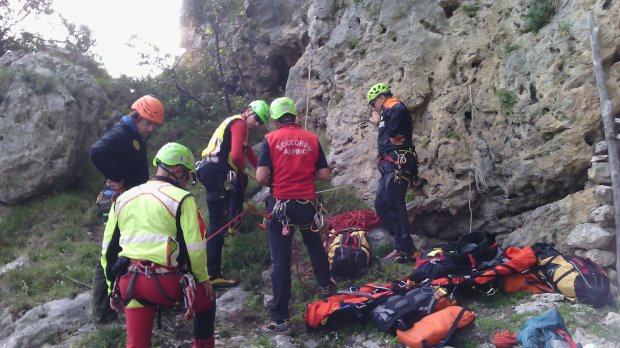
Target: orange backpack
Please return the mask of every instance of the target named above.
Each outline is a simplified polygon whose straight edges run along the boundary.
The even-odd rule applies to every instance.
[[[367,317],[370,311],[389,297],[394,294],[394,291],[406,291],[411,288],[404,283],[390,284],[375,284],[371,283],[358,287],[352,287],[346,291],[339,291],[335,294],[325,299],[312,302],[308,304],[304,316],[304,320],[308,328],[315,329],[327,326],[328,324],[348,321]]]
[[[489,269],[480,271],[475,271],[470,275],[462,276],[456,275],[445,278],[435,279],[431,284],[452,288],[460,284],[466,284],[475,288],[483,291],[490,295],[494,294],[497,290],[502,279],[513,274],[520,274],[528,271],[537,264],[537,258],[532,248],[528,246],[522,249],[511,246],[506,249],[503,255],[506,260],[496,265]]]
[[[502,283],[502,289],[504,293],[523,292],[527,292],[533,294],[552,293],[556,291],[546,283],[542,281],[537,274],[530,271],[525,273],[510,275],[503,278]]]
[[[475,313],[459,306],[451,306],[428,315],[415,323],[411,329],[405,331],[397,330],[397,335],[401,343],[411,348],[419,348],[442,347],[446,344],[456,329],[465,327],[471,324],[475,319]]]

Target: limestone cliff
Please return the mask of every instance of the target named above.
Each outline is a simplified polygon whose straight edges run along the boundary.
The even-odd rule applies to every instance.
[[[68,60],[61,51],[29,53],[18,51],[5,53],[0,59],[0,161],[3,165],[3,174],[0,179],[0,203],[17,203],[41,193],[66,186],[79,178],[88,160],[88,150],[96,138],[98,130],[98,120],[105,110],[108,100],[105,93],[88,70]]]
[[[596,143],[603,139],[598,94],[592,68],[587,13],[591,10],[599,25],[603,59],[614,115],[620,114],[620,28],[620,2],[564,0],[545,1],[555,9],[549,22],[537,31],[530,30],[528,23],[535,3],[528,1],[430,1],[400,0],[396,1],[344,0],[285,1],[263,0],[245,2],[242,22],[229,25],[229,33],[239,33],[235,54],[244,73],[243,82],[252,94],[277,96],[282,93],[295,99],[302,116],[308,114],[309,129],[325,129],[331,144],[329,160],[334,171],[333,184],[352,184],[362,197],[372,200],[377,175],[375,165],[376,128],[368,122],[369,109],[364,97],[370,85],[381,81],[389,83],[395,95],[414,112],[414,140],[421,163],[420,174],[425,184],[410,206],[415,233],[440,238],[450,238],[471,230],[481,230],[499,234],[521,233],[525,223],[531,224],[536,209],[565,200],[570,207],[564,214],[587,217],[599,204],[590,194],[577,194],[589,186],[587,173]],[[186,41],[196,47],[207,47],[210,38],[195,35],[196,21],[187,19]],[[552,241],[565,245],[563,240],[571,227],[552,224]]]

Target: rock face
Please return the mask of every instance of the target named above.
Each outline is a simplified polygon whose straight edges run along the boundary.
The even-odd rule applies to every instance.
[[[61,56],[55,56],[49,53],[24,54],[23,52],[9,52],[0,58],[0,161],[4,167],[4,173],[0,178],[0,203],[16,203],[43,191],[71,182],[81,175],[86,161],[89,147],[94,142],[98,126],[98,119],[104,111],[107,103],[107,98],[104,92],[85,68],[72,64]]]
[[[246,21],[238,26],[241,38],[237,53],[244,69],[261,78],[245,80],[257,94],[268,92],[284,94],[295,99],[301,116],[307,113],[309,129],[324,129],[330,142],[329,160],[334,174],[333,184],[353,183],[361,198],[373,199],[377,174],[375,167],[376,128],[367,122],[370,111],[365,99],[368,88],[376,82],[388,82],[395,95],[411,109],[414,117],[414,140],[421,163],[420,175],[424,182],[423,193],[408,207],[416,234],[448,239],[468,232],[471,228],[498,234],[522,233],[530,227],[527,241],[542,241],[539,234],[566,249],[565,236],[578,224],[587,222],[589,215],[602,204],[582,190],[595,184],[606,184],[605,163],[591,165],[594,147],[603,137],[598,94],[592,68],[587,12],[592,11],[600,29],[599,38],[608,91],[616,115],[620,114],[620,27],[616,24],[620,14],[620,2],[609,2],[603,8],[599,1],[554,0],[555,12],[549,23],[536,32],[528,29],[527,15],[531,10],[529,1],[425,1],[401,0],[392,2],[323,0],[279,2],[276,10],[266,1],[245,2]],[[572,214],[577,210],[579,218],[561,215],[557,221],[547,218],[552,210]],[[286,76],[285,92],[273,87]],[[586,200],[588,205],[571,205],[574,200]]]
[[[30,347],[41,347],[53,337],[64,333],[73,331],[89,322],[90,308],[90,293],[81,293],[73,299],[65,299],[53,301],[34,308],[25,313],[24,315],[15,321],[11,321],[11,314],[6,310],[1,311],[2,319],[0,321],[0,346],[7,348]]]

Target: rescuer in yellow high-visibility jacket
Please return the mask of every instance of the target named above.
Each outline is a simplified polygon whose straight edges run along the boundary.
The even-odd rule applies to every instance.
[[[245,112],[241,114],[228,117],[220,124],[213,134],[207,146],[202,152],[202,161],[197,170],[198,178],[207,191],[206,201],[209,215],[209,224],[207,230],[207,236],[208,272],[210,276],[210,280],[214,288],[226,288],[234,286],[239,282],[222,274],[222,252],[224,244],[224,230],[220,230],[230,221],[242,212],[248,178],[244,171],[246,158],[251,166],[256,167],[257,158],[249,143],[249,134],[251,129],[261,126],[269,121],[269,107],[264,100],[255,100],[249,104]],[[230,226],[228,230],[232,233],[240,225],[240,220],[236,219]]]
[[[190,179],[190,174],[195,171],[194,156],[185,146],[175,143],[168,143],[159,150],[153,162],[158,168],[155,176],[145,183],[121,194],[111,208],[103,239],[101,261],[107,279],[112,307],[119,312],[124,305],[127,327],[127,347],[149,347],[157,305],[171,306],[185,295],[188,309],[185,319],[194,316],[193,347],[213,347],[215,301],[213,289],[208,279],[204,223],[198,210],[194,196],[183,188]]]

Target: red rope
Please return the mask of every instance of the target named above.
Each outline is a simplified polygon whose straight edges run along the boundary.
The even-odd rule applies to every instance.
[[[247,208],[246,208],[240,213],[234,217],[232,219],[213,234],[206,239],[206,241],[208,241],[225,230],[234,222],[240,218],[249,211],[256,215],[262,215],[264,211],[264,209],[260,211],[256,211],[253,205],[249,203]],[[260,203],[264,198],[260,200],[256,203]]]
[[[298,257],[299,254],[298,251],[297,245],[294,234],[292,237],[292,252],[293,262],[295,266],[296,274],[301,285],[308,290],[313,291],[318,291],[318,288],[307,285],[304,281],[302,277],[302,273],[305,277],[311,275],[307,273],[307,265],[303,267],[304,269],[303,271],[301,270],[300,269]]]
[[[371,210],[358,210],[350,212],[337,215],[329,218],[328,223],[334,230],[338,232],[348,228],[356,227],[367,232],[367,233],[375,227],[379,226],[381,222],[377,214]]]

